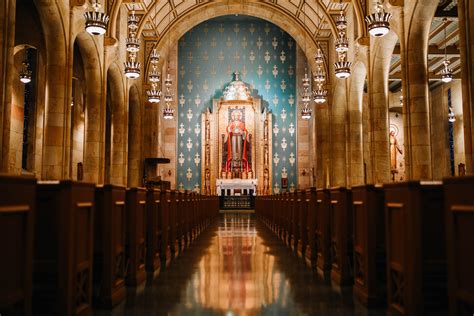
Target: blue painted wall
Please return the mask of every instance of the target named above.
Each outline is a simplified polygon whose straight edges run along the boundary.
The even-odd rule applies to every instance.
[[[242,80],[247,83],[262,100],[262,104],[273,113],[273,158],[273,189],[280,189],[282,171],[287,173],[288,187],[297,185],[296,110],[297,101],[296,90],[296,43],[288,34],[278,27],[266,21],[246,16],[226,16],[207,21],[193,28],[180,39],[178,53],[178,136],[177,151],[178,159],[177,188],[192,189],[201,188],[201,163],[205,160],[201,158],[201,115],[207,107],[212,107],[212,98],[219,98],[225,85],[231,81],[233,71],[239,70]]]

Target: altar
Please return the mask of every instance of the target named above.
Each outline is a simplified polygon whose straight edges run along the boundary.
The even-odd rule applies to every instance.
[[[271,194],[272,186],[272,165],[270,161],[272,154],[272,135],[269,130],[272,125],[272,115],[266,108],[261,106],[261,98],[253,97],[249,86],[240,79],[239,73],[235,72],[231,82],[224,87],[221,98],[213,100],[212,107],[208,108],[202,115],[202,125],[204,129],[202,136],[202,156],[204,160],[201,171],[204,194],[212,194],[216,192],[220,196],[236,196],[265,194]]]
[[[216,184],[217,190],[217,196],[242,196],[246,195],[255,196],[257,192],[257,179],[218,179]]]

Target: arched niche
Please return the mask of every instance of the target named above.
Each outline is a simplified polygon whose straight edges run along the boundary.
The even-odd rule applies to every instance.
[[[22,173],[41,174],[43,123],[45,96],[45,53],[44,34],[37,9],[32,1],[18,1],[16,6],[15,41],[13,61],[11,72],[11,79],[5,84],[11,88],[11,101],[4,104],[5,114],[3,128],[4,139],[3,148],[4,164],[3,169],[8,172],[18,174]],[[31,81],[26,84],[21,82],[19,75],[26,62],[31,73]],[[31,33],[31,28],[38,31]]]

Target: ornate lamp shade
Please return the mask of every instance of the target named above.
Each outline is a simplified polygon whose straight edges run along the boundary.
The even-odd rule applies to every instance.
[[[128,61],[124,63],[125,69],[125,76],[130,79],[137,79],[140,75],[140,63],[135,61],[133,58]]]
[[[452,69],[449,68],[449,60],[446,60],[442,63],[444,63],[444,68],[441,72],[441,77],[443,82],[448,83],[452,81],[453,77]]]
[[[311,119],[312,115],[312,110],[306,105],[305,104],[301,110],[301,118],[305,120],[307,120]]]
[[[165,105],[167,106],[163,109],[163,117],[165,120],[169,120],[174,118],[174,109],[172,109],[169,105]]]
[[[340,61],[335,63],[334,62],[335,73],[336,77],[340,79],[345,79],[351,76],[351,67],[352,63],[347,61]]]
[[[135,33],[131,33],[131,36],[127,38],[126,39],[126,50],[129,52],[133,53],[137,53],[140,49],[140,40],[133,34]]]
[[[335,42],[335,46],[336,52],[340,53],[344,53],[348,51],[349,49],[349,42],[347,37],[346,37],[344,32],[340,32],[338,37]]]
[[[108,15],[98,11],[102,7],[98,1],[94,1],[92,5],[94,11],[89,11],[84,14],[85,20],[85,29],[89,34],[94,35],[104,35],[107,30],[108,23],[109,19]]]
[[[147,90],[148,101],[151,103],[159,103],[161,100],[161,91],[157,89],[155,84],[153,84],[151,89]]]
[[[313,91],[313,99],[315,103],[320,104],[324,103],[326,102],[327,94],[327,90],[320,87],[317,89],[319,90]]]
[[[375,37],[381,37],[387,34],[390,30],[390,21],[392,17],[392,13],[385,12],[380,2],[376,3],[376,11],[370,15],[366,16],[365,20],[366,20],[368,26],[368,30],[371,35]]]
[[[32,75],[32,71],[29,68],[29,64],[26,59],[22,64],[22,68],[20,69],[19,76],[20,81],[25,84],[31,82]]]

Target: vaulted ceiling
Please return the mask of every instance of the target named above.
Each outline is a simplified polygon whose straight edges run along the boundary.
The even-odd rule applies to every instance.
[[[134,1],[128,0],[126,5],[129,10],[134,9],[140,17],[140,21],[139,32],[148,40],[158,39],[176,22],[197,9],[219,2],[230,5],[235,5],[240,3],[254,3],[260,5],[272,6],[275,11],[290,16],[306,27],[306,30],[314,36],[323,37],[329,37],[333,28],[334,15],[338,14],[341,7],[345,10],[347,7],[347,1],[341,2],[332,0],[282,0],[260,1],[255,0],[229,1],[184,0],[138,0]]]

